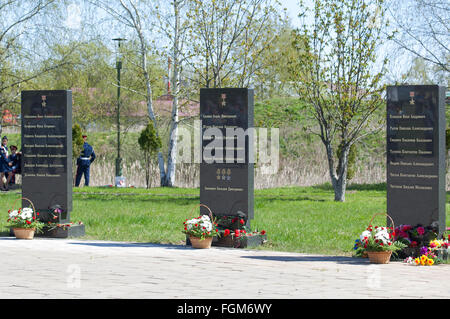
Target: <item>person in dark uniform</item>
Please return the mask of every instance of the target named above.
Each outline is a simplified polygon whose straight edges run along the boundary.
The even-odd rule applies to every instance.
[[[11,170],[11,162],[9,158],[9,151],[7,146],[8,142],[8,139],[5,135],[2,139],[0,146],[0,189],[6,191],[8,191],[8,182],[4,183],[3,180]]]
[[[77,160],[77,169],[75,185],[77,187],[79,187],[82,175],[84,174],[85,182],[85,186],[89,186],[90,172],[90,167],[91,163],[95,160],[96,156],[92,146],[87,143],[87,136],[83,135],[84,144],[83,145],[83,150]]]
[[[11,153],[8,158],[10,162],[9,165],[11,170],[7,175],[7,184],[15,184],[15,175],[17,174],[21,174],[21,158],[22,154],[21,152],[17,152],[17,146],[13,145],[11,145],[10,149]]]

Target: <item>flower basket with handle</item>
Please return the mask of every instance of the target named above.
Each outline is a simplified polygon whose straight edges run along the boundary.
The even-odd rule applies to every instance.
[[[382,264],[389,263],[392,254],[406,246],[400,242],[398,242],[393,240],[393,231],[395,227],[393,219],[389,215],[382,213],[378,213],[373,216],[369,223],[369,225],[365,231],[361,235],[357,246],[363,250],[363,256],[366,252],[371,263]],[[392,227],[385,227],[373,226],[372,223],[375,217],[380,215],[386,216],[391,220]]]
[[[33,204],[29,199],[23,197],[19,199],[25,200],[29,202],[32,208],[26,208],[15,210],[8,210],[9,215],[8,222],[14,233],[17,239],[33,239],[35,232],[39,232],[43,228],[44,224],[38,221],[37,217],[38,213],[37,213]],[[15,206],[18,200],[18,199],[14,202],[13,207]]]
[[[194,207],[191,212],[191,216],[196,208],[200,207],[204,207],[208,209],[210,215],[204,215],[191,219],[187,219],[184,223],[184,229],[183,233],[189,236],[190,241],[193,248],[205,249],[211,247],[213,237],[218,235],[217,224],[213,218],[213,214],[210,208],[203,204],[199,204]]]

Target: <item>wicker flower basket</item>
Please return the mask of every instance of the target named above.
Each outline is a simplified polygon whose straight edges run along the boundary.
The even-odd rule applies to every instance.
[[[207,249],[211,248],[213,237],[206,237],[203,239],[189,235],[189,238],[192,248],[201,249]],[[209,210],[209,215],[212,221],[213,215],[211,209],[207,206],[203,204],[197,204],[192,210],[190,214],[192,216],[193,213],[196,208],[200,207],[204,207]]]
[[[13,228],[13,230],[14,234],[17,239],[25,239],[30,240],[34,238],[35,230],[35,228]]]
[[[189,236],[190,241],[193,248],[202,249],[206,249],[211,248],[212,241],[213,237],[206,237],[206,238],[202,240],[202,239],[197,237]]]
[[[36,229],[34,228],[12,228],[14,234],[17,239],[25,239],[30,240],[34,238],[34,236]],[[34,217],[38,217],[36,215],[36,210],[32,202],[28,199],[22,196],[21,200],[25,200],[29,202],[30,203],[33,210],[33,213]],[[18,199],[13,203],[13,208],[18,200]]]
[[[367,255],[368,257],[370,262],[376,264],[388,264],[392,255],[392,251],[367,251]],[[373,216],[369,223],[369,227],[372,226],[372,223],[375,217],[379,215],[383,215],[387,216],[390,220],[392,224],[392,229],[395,229],[395,227],[393,219],[387,214],[381,213],[380,213],[373,215]]]
[[[389,263],[392,253],[392,251],[368,251],[367,253],[370,262],[376,264],[385,264]]]

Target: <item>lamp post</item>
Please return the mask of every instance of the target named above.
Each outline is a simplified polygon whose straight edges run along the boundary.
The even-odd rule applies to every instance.
[[[120,91],[121,85],[120,74],[122,67],[121,43],[121,42],[127,40],[123,38],[114,38],[113,41],[116,41],[118,45],[117,47],[116,56],[117,81],[117,113],[116,111],[117,119],[117,154],[115,170],[115,176],[118,177],[122,176],[122,160],[120,152],[120,103]]]

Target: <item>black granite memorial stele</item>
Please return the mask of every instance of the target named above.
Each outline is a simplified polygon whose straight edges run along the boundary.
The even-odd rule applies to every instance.
[[[215,216],[242,216],[246,221],[246,226],[250,229],[250,221],[254,216],[254,166],[250,152],[249,145],[253,145],[253,137],[248,128],[253,129],[253,90],[244,88],[206,88],[200,90],[200,119],[202,123],[201,133],[202,159],[200,166],[200,203],[209,207]],[[242,132],[246,133],[244,138],[229,134],[233,128],[234,133]],[[201,214],[209,214],[207,208],[201,207]],[[214,129],[220,136],[215,135]],[[247,246],[253,244],[249,242]]]
[[[403,224],[412,225],[437,226],[441,234],[445,229],[445,183],[446,179],[445,148],[445,88],[434,85],[415,85],[413,86],[388,86],[387,91],[387,211],[397,226]]]
[[[39,214],[39,219],[44,222],[55,222],[61,224],[69,224],[72,205],[72,92],[68,90],[45,90],[41,91],[22,91],[21,113],[22,123],[21,131],[22,145],[22,196],[30,200],[34,205]],[[74,224],[64,229],[56,229],[51,232],[44,233],[44,236],[58,237],[79,236],[84,235],[84,225]],[[56,214],[57,218],[53,219],[52,208],[57,207],[62,213]],[[28,204],[24,200],[23,205]]]

